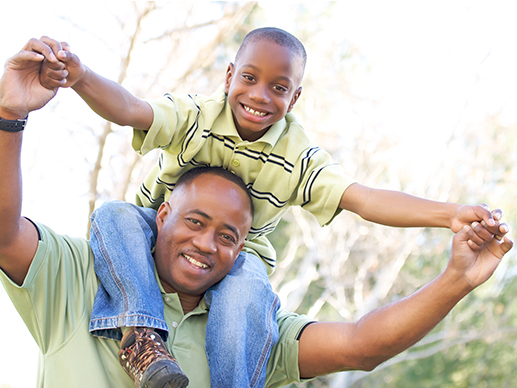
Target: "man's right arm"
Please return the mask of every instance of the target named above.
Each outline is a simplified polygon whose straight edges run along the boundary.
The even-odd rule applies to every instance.
[[[37,248],[38,242],[38,234],[35,226],[29,221],[21,216],[22,194],[22,182],[20,161],[23,132],[11,132],[0,130],[0,268],[17,284],[22,285]],[[14,120],[25,119],[31,111],[39,109],[45,105],[55,94],[55,90],[49,90],[40,85],[39,76],[42,61],[46,58],[53,63],[57,61],[50,48],[40,41],[33,39],[28,42],[19,53],[9,59],[6,63],[4,73],[0,79],[0,117],[5,120]]]
[[[52,63],[46,62],[42,70],[40,82],[44,85],[51,88],[62,87],[70,87],[98,114],[105,119],[122,126],[129,126],[142,130],[147,130],[151,127],[154,117],[153,110],[148,103],[136,97],[119,84],[103,77],[91,70],[81,62],[78,56],[72,53],[68,44],[64,42],[60,43],[47,37],[42,37],[41,40],[51,47],[61,63]],[[66,71],[65,80],[61,77],[63,66]]]

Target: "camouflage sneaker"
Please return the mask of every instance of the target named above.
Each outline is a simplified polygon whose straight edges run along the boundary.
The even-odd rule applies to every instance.
[[[187,387],[189,381],[186,375],[182,371],[175,359],[171,356],[162,339],[154,330],[145,328],[132,328],[124,334],[121,343],[121,348],[118,353],[119,362],[127,373],[133,380],[137,388],[183,388]]]

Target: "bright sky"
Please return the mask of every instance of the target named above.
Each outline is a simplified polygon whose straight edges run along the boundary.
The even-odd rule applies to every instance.
[[[448,136],[456,124],[468,116],[470,121],[482,121],[483,116],[503,110],[507,122],[517,122],[517,52],[516,48],[517,26],[515,19],[517,7],[513,1],[439,1],[417,2],[409,0],[403,1],[364,0],[360,1],[340,1],[333,18],[340,21],[328,25],[328,39],[337,34],[343,36],[359,49],[371,67],[361,93],[381,101],[375,113],[384,130],[402,134],[404,138],[397,147],[398,151],[422,160],[439,157],[443,140]],[[56,14],[85,18],[77,22],[92,29],[102,28],[103,23],[96,18],[95,11],[103,7],[101,1],[94,0],[82,5],[78,13],[78,4],[70,1],[22,1],[0,2],[0,34],[2,41],[0,48],[0,59],[2,63],[21,48],[29,38],[47,35],[68,41],[83,52],[83,60],[89,64],[97,60],[96,68],[103,67],[96,57],[96,49],[92,43],[72,40],[79,35],[73,27],[59,19]],[[18,388],[34,387],[37,357],[37,350],[4,291],[0,287],[0,340],[2,344],[0,355],[0,388],[5,384]],[[71,221],[76,213],[82,215],[85,208],[84,196],[71,190],[74,182],[66,189],[72,191],[66,211],[56,211],[45,204],[54,182],[50,176],[56,160],[49,162],[49,177],[45,176],[45,186],[26,186],[24,196],[26,214],[60,231],[73,235],[83,235],[84,224],[74,225]],[[24,153],[41,153],[41,163],[48,163],[44,152],[74,152],[60,147],[59,129],[52,133],[54,149],[41,149],[40,140],[49,136],[46,127],[38,134],[38,126],[51,119],[59,126],[64,124],[43,111],[30,116],[30,130],[26,132]],[[269,19],[268,24],[288,29],[296,21],[288,19],[290,2],[261,2]],[[308,71],[318,71],[316,59],[309,66]],[[24,178],[29,179],[30,170],[27,166]],[[111,69],[105,69],[104,74],[109,74]],[[37,183],[41,177],[32,177]]]

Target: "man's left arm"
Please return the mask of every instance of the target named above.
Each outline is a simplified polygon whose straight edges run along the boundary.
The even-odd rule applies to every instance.
[[[412,346],[436,326],[465,295],[484,282],[493,274],[503,256],[512,248],[513,242],[505,236],[500,242],[478,222],[471,226],[466,226],[454,237],[450,260],[446,270],[434,280],[410,296],[401,300],[378,309],[368,314],[355,323],[317,323],[307,326],[299,341],[299,365],[301,378],[308,378],[344,370],[372,370],[381,363]]]
[[[348,187],[342,195],[339,207],[357,214],[365,220],[389,226],[400,227],[436,227],[449,228],[455,233],[459,232],[464,225],[468,225],[475,221],[484,221],[486,226],[491,233],[501,235],[508,232],[504,224],[499,224],[499,213],[492,214],[486,205],[471,206],[428,200],[397,191],[376,189],[365,186],[358,183],[354,183]]]

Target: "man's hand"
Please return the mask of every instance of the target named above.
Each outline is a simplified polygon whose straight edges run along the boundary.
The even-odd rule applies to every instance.
[[[465,225],[462,230],[454,236],[451,257],[448,266],[448,270],[454,270],[462,276],[473,289],[485,282],[493,273],[499,264],[502,258],[513,246],[513,242],[510,238],[506,237],[504,232],[500,239],[492,234],[479,222],[475,222],[470,225]],[[506,224],[500,224],[498,229],[510,230]],[[499,219],[502,214],[499,212]]]
[[[452,219],[450,228],[454,233],[458,233],[465,225],[469,225],[475,221],[482,222],[483,224],[490,233],[500,236],[502,236],[508,232],[508,228],[506,224],[501,224],[498,222],[502,219],[502,214],[501,210],[497,209],[491,212],[487,204],[482,204],[475,206],[470,206],[466,205],[458,207],[455,214]]]
[[[31,39],[17,54],[7,60],[4,73],[0,81],[0,117],[10,120],[23,119],[27,117],[29,112],[42,108],[45,105],[53,98],[56,93],[55,89],[49,89],[41,85],[39,78],[42,63],[45,59],[52,63],[58,62],[50,47],[41,41],[36,39]]]
[[[41,69],[40,80],[41,84],[47,88],[52,89],[60,87],[72,87],[79,81],[86,71],[86,67],[81,62],[77,56],[71,52],[70,47],[66,42],[60,42],[45,36],[40,39],[49,46],[59,61],[55,62],[45,60]]]

